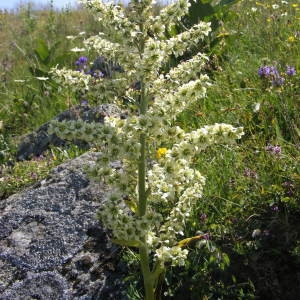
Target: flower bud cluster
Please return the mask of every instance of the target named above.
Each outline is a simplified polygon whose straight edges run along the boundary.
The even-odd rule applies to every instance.
[[[128,208],[124,207],[124,198],[121,193],[116,191],[108,194],[106,203],[98,213],[98,216],[105,226],[113,232],[115,238],[119,240],[123,240],[131,243],[135,243],[142,244],[146,240],[152,245],[156,245],[158,241],[153,231],[157,227],[159,226],[163,219],[162,215],[160,213],[148,210],[146,214],[141,217],[132,213]],[[128,203],[131,199],[127,199],[126,202]]]
[[[116,134],[115,129],[109,126],[105,126],[101,124],[93,122],[91,123],[87,123],[80,120],[76,121],[64,121],[60,122],[54,119],[50,124],[48,131],[49,134],[57,134],[62,138],[68,140],[73,140],[77,139],[91,143],[96,144],[101,143],[101,144],[113,141],[119,138]]]

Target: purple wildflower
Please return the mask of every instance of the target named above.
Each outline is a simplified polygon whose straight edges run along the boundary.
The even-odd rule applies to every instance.
[[[278,212],[279,211],[279,207],[275,204],[272,204],[274,205],[270,205],[272,206],[270,207],[273,212]]]
[[[269,144],[266,148],[266,150],[272,154],[276,155],[280,155],[281,153],[281,147],[279,145],[275,145],[275,146]]]
[[[260,67],[258,71],[258,75],[261,77],[265,77],[266,78],[270,77],[274,78],[279,77],[279,73],[276,67],[274,66],[263,66],[261,67]]]
[[[205,233],[204,235],[203,233],[203,239],[208,240],[210,240],[210,234],[209,233]]]
[[[268,66],[262,66],[264,67],[260,67],[258,71],[259,76],[262,77],[267,77],[269,76],[271,72],[271,68]]]
[[[81,100],[81,105],[84,106],[88,105],[88,100],[84,99]]]
[[[271,66],[270,69],[270,75],[274,77],[278,77],[279,76],[279,72],[275,66]]]
[[[207,219],[207,215],[205,213],[201,213],[200,216],[200,220],[203,224]]]
[[[295,192],[295,188],[293,183],[290,181],[286,181],[282,183],[282,186],[285,190],[285,195],[287,195],[289,197],[294,196]]]
[[[257,172],[254,171],[248,168],[245,168],[244,173],[243,173],[245,177],[251,178],[254,179],[258,179],[258,175]]]
[[[87,64],[88,60],[88,58],[84,56],[83,56],[79,58],[78,61],[80,64]]]
[[[103,78],[104,77],[104,73],[99,70],[97,70],[91,74],[92,77],[97,78]]]
[[[88,60],[88,58],[84,56],[80,57],[75,63],[75,64],[78,68],[76,69],[79,71],[84,71],[82,70],[86,69]]]
[[[273,147],[273,153],[277,155],[281,154],[281,147],[277,145]]]
[[[275,77],[272,81],[272,85],[278,87],[283,85],[284,83],[284,78],[279,76]]]
[[[296,74],[296,72],[295,67],[291,66],[287,66],[286,73],[288,76],[292,76]]]

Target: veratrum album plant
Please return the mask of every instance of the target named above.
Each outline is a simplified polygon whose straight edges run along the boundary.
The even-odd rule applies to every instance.
[[[166,33],[188,12],[189,2],[185,0],[176,1],[165,7],[156,15],[155,2],[150,0],[131,1],[126,8],[111,2],[104,2],[97,0],[82,0],[83,4],[94,12],[96,17],[107,30],[85,40],[85,49],[111,61],[118,62],[123,70],[109,79],[102,77],[96,79],[83,71],[75,71],[64,69],[55,69],[51,71],[59,82],[76,90],[87,90],[90,84],[106,85],[109,80],[110,87],[127,87],[126,96],[130,101],[129,116],[125,119],[106,117],[104,124],[86,123],[80,121],[56,122],[52,123],[51,131],[62,137],[72,139],[76,138],[101,146],[102,154],[92,174],[110,185],[110,190],[98,215],[104,226],[112,232],[114,242],[138,249],[142,274],[144,279],[145,299],[155,299],[158,285],[167,265],[185,265],[188,252],[187,245],[190,239],[184,236],[184,226],[196,202],[201,199],[205,178],[199,171],[193,168],[193,159],[209,145],[217,143],[230,143],[243,136],[243,129],[224,124],[208,125],[191,132],[186,132],[178,126],[174,126],[177,115],[194,102],[206,96],[206,89],[210,85],[208,76],[200,73],[208,59],[204,54],[200,53],[189,59],[180,63],[166,73],[162,72],[170,56],[180,57],[191,47],[196,45],[210,33],[210,23],[201,22],[172,38],[167,38]],[[110,162],[121,161],[122,168],[116,169]],[[111,102],[120,103],[116,96]]]

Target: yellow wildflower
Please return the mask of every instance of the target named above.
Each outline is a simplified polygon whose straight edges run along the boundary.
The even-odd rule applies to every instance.
[[[293,43],[291,42],[295,42],[295,37],[293,36],[289,36],[287,40],[287,41]]]
[[[294,3],[293,5],[292,3],[292,7],[296,8],[297,6],[298,8],[298,4]]]
[[[159,159],[160,159],[160,158],[165,156],[167,151],[167,148],[159,148],[156,153],[156,158]]]

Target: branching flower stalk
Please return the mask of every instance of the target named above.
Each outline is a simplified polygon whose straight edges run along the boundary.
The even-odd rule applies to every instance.
[[[119,62],[124,71],[114,75],[112,79],[98,78],[97,85],[108,86],[108,80],[120,81],[123,85],[127,82],[126,96],[135,102],[129,107],[130,113],[126,120],[110,116],[106,117],[104,124],[92,123],[85,123],[81,121],[53,122],[49,131],[67,139],[81,139],[101,147],[101,155],[96,167],[89,171],[94,177],[107,183],[111,189],[98,215],[103,225],[112,232],[114,242],[126,246],[138,248],[142,274],[144,279],[145,299],[150,300],[155,299],[158,284],[166,269],[166,265],[180,266],[185,264],[188,253],[187,245],[190,238],[184,238],[185,225],[194,206],[201,198],[205,179],[193,166],[194,159],[207,146],[217,143],[231,143],[243,136],[243,129],[224,124],[208,125],[191,132],[186,132],[178,126],[174,126],[177,115],[194,102],[206,96],[206,88],[210,85],[208,76],[200,74],[208,59],[204,54],[199,53],[164,73],[169,56],[180,57],[191,47],[207,36],[210,31],[210,23],[201,22],[184,32],[167,39],[165,33],[182,19],[188,12],[189,2],[185,0],[178,0],[163,8],[159,15],[155,15],[154,0],[132,0],[126,9],[114,3],[97,0],[81,0],[82,3],[93,11],[101,24],[106,26],[106,31],[83,41],[88,52]],[[92,81],[90,75],[81,72],[55,68],[52,72],[53,77],[64,86],[72,86],[74,90],[88,89]],[[114,161],[121,161],[122,168],[114,168]],[[117,92],[112,102],[120,103]]]

